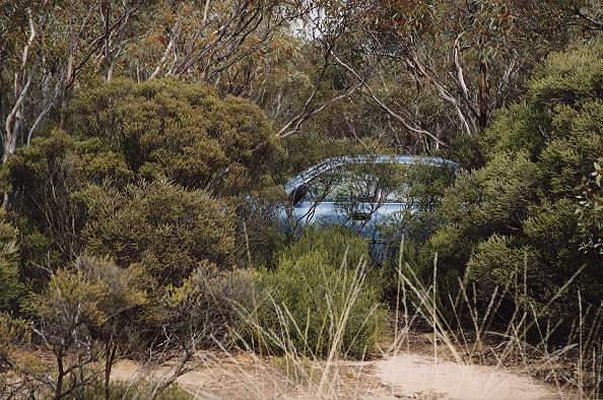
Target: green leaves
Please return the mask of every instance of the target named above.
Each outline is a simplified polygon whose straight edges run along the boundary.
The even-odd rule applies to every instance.
[[[505,286],[524,269],[535,279],[528,279],[526,291],[533,303],[546,303],[551,295],[582,268],[584,272],[575,282],[592,302],[600,301],[596,294],[603,287],[598,256],[601,238],[600,181],[597,170],[592,176],[592,170],[603,151],[603,101],[601,87],[603,68],[601,53],[603,42],[599,41],[550,56],[531,80],[527,100],[500,112],[492,125],[480,138],[480,146],[487,162],[482,168],[462,174],[444,198],[441,212],[448,222],[431,239],[431,250],[438,252],[444,269],[461,270],[459,263],[470,270],[470,277],[481,284],[478,288],[486,295],[497,285]]]
[[[603,170],[601,167],[603,159],[600,158],[593,163],[594,170],[588,176],[583,178],[581,184],[577,187],[580,191],[580,195],[576,196],[578,203],[574,212],[578,218],[578,225],[581,236],[581,250],[587,253],[593,252],[603,256],[603,187],[602,182]]]
[[[33,297],[31,307],[35,314],[39,317],[46,329],[45,335],[48,341],[66,342],[64,346],[70,346],[70,341],[74,341],[77,334],[92,327],[99,327],[106,323],[108,316],[106,311],[101,306],[106,300],[108,289],[107,284],[88,280],[82,272],[71,272],[66,269],[59,269],[51,278],[47,288],[44,292]]]
[[[110,83],[81,92],[69,105],[67,130],[78,138],[94,138],[124,157],[129,168],[139,177],[154,179],[164,176],[188,188],[209,188],[213,193],[234,195],[251,190],[274,162],[280,150],[270,123],[262,111],[250,102],[236,97],[219,98],[215,92],[205,85],[189,84],[173,80],[155,80],[151,82],[140,83],[124,80],[115,80]]]
[[[603,85],[603,42],[598,39],[589,44],[576,47],[564,52],[552,53],[536,71],[535,76],[529,81],[529,93],[534,103],[538,105],[552,107],[558,104],[571,104],[590,99],[600,98],[601,89]]]
[[[19,259],[19,255],[17,243],[17,231],[14,226],[8,223],[5,209],[0,207],[0,312],[7,311],[16,311],[18,308],[18,300],[24,289],[23,285],[20,281],[18,265]]]
[[[255,329],[264,332],[257,338],[277,353],[290,351],[316,357],[325,356],[335,348],[344,355],[361,357],[373,350],[383,323],[379,302],[379,292],[366,279],[365,269],[367,253],[366,241],[341,228],[330,228],[306,231],[300,240],[283,251],[274,270],[261,271],[259,283],[266,297],[259,307]]]
[[[112,257],[123,267],[139,263],[160,286],[172,283],[180,284],[197,266],[201,262],[207,260],[225,268],[229,266],[234,248],[234,216],[227,203],[211,198],[208,193],[200,190],[187,190],[167,179],[163,178],[153,182],[145,182],[127,187],[124,194],[109,188],[91,187],[84,196],[90,211],[90,219],[83,233],[86,243],[86,248],[93,254]]]

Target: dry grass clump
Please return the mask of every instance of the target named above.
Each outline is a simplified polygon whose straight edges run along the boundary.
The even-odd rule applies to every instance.
[[[532,304],[522,308],[515,308],[504,324],[500,322],[500,317],[509,311],[502,308],[509,295],[518,296],[528,291],[524,271],[515,271],[514,286],[495,287],[488,299],[478,298],[475,283],[471,283],[467,277],[458,280],[458,293],[448,293],[438,288],[438,271],[437,254],[434,260],[431,281],[426,283],[420,279],[409,265],[404,263],[401,255],[397,268],[397,297],[394,315],[396,329],[393,341],[388,350],[391,354],[412,347],[412,341],[417,331],[429,330],[430,348],[435,358],[441,357],[450,358],[461,364],[491,365],[529,374],[556,386],[560,397],[599,399],[603,382],[603,353],[601,337],[602,330],[603,304],[586,306],[580,291],[575,292],[576,307],[579,313],[571,324],[550,318],[550,310],[569,297],[567,292],[582,270],[577,271],[551,298],[546,305],[538,307]],[[519,298],[514,298],[515,304],[520,304]]]

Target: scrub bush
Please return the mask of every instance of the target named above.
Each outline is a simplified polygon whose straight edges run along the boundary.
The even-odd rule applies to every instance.
[[[380,292],[366,280],[366,241],[340,228],[306,231],[301,239],[284,250],[280,255],[275,270],[263,270],[259,277],[259,286],[266,297],[260,305],[257,314],[258,321],[255,332],[269,349],[278,354],[293,350],[298,354],[317,357],[326,356],[334,350],[338,354],[356,357],[361,357],[373,351],[383,325],[384,315],[379,303]]]
[[[488,299],[495,286],[510,287],[508,298],[518,308],[542,310],[556,317],[572,319],[576,314],[568,305],[554,311],[547,303],[558,295],[575,296],[579,290],[587,303],[598,304],[603,286],[603,276],[600,271],[601,257],[595,252],[583,251],[585,239],[584,223],[577,196],[581,195],[585,177],[592,173],[594,163],[603,152],[603,41],[599,40],[578,48],[550,56],[531,79],[526,100],[500,112],[492,125],[480,138],[480,146],[485,162],[483,168],[463,173],[446,193],[440,211],[445,222],[431,238],[426,250],[438,253],[441,268],[455,280],[468,272],[468,278],[475,283],[477,292]],[[589,237],[597,237],[592,232],[597,226],[590,225]]]
[[[18,307],[18,299],[23,294],[24,286],[20,281],[19,272],[19,255],[17,245],[17,230],[6,220],[6,213],[4,209],[0,207],[0,312],[7,311],[15,311]]]
[[[254,189],[267,173],[281,151],[269,120],[259,108],[249,101],[231,96],[222,99],[208,86],[200,84],[191,84],[170,80],[157,80],[141,83],[125,80],[116,80],[103,85],[83,91],[71,102],[66,117],[65,129],[78,138],[97,138],[118,153],[123,155],[129,168],[142,178],[151,179],[164,176],[182,185],[192,188],[207,188],[217,194],[236,194]]]
[[[83,196],[88,208],[89,220],[83,232],[88,252],[95,255],[108,256],[114,259],[119,266],[126,267],[132,264],[141,264],[146,272],[161,285],[180,284],[203,262],[209,262],[225,268],[231,265],[234,242],[234,215],[227,203],[213,198],[206,192],[199,190],[188,190],[166,179],[162,179],[152,182],[129,186],[122,192],[99,186],[90,186]]]

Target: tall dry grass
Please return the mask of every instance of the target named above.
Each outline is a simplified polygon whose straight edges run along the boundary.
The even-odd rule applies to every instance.
[[[525,301],[528,291],[527,266],[521,271],[517,271],[507,287],[496,287],[488,299],[478,299],[475,284],[468,279],[468,272],[462,279],[458,279],[458,288],[455,294],[438,289],[438,271],[437,254],[434,258],[431,279],[428,283],[420,279],[401,254],[396,268],[397,284],[397,296],[394,314],[394,338],[387,351],[391,354],[412,349],[412,340],[418,330],[429,328],[432,350],[435,360],[442,354],[460,364],[492,365],[525,373],[556,386],[559,398],[600,399],[603,382],[603,346],[601,335],[603,316],[603,304],[585,306],[581,292],[569,293],[572,284],[580,274],[580,269],[554,294],[546,304],[537,306]],[[552,319],[548,313],[557,303],[573,297],[578,314],[571,324],[569,333],[558,332],[565,321]],[[524,307],[516,307],[502,327],[499,318],[503,303],[510,295],[518,305],[523,300]]]
[[[240,308],[241,317],[252,335],[243,335],[239,332],[234,332],[243,350],[256,357],[258,366],[267,358],[271,359],[275,370],[271,372],[275,378],[274,386],[280,386],[282,390],[288,393],[297,392],[303,397],[320,399],[344,397],[349,398],[366,398],[369,389],[361,379],[354,380],[352,374],[362,374],[362,363],[345,363],[354,343],[344,346],[344,335],[348,327],[352,311],[367,285],[367,271],[369,264],[366,259],[361,259],[356,266],[349,267],[345,255],[337,274],[341,284],[336,287],[344,293],[326,292],[324,298],[328,312],[324,335],[318,340],[325,340],[329,348],[325,356],[311,350],[317,347],[308,336],[308,326],[297,320],[287,304],[279,303],[270,295],[263,301],[268,301],[278,317],[279,326],[266,325],[254,310]],[[367,324],[378,310],[381,305],[375,304],[368,312],[362,324]],[[325,281],[324,288],[335,288]],[[256,381],[248,376],[250,382],[255,385]],[[258,393],[263,391],[256,387],[254,391]],[[225,354],[232,354],[224,347]],[[299,347],[301,336],[303,348]],[[306,310],[310,313],[316,310]]]
[[[462,365],[489,365],[531,375],[556,386],[559,398],[598,399],[601,395],[603,360],[600,339],[603,311],[601,306],[584,305],[580,291],[574,294],[578,315],[563,343],[559,343],[557,331],[562,323],[548,318],[547,311],[559,301],[566,301],[573,282],[579,276],[580,270],[542,307],[531,306],[515,309],[504,327],[496,323],[504,300],[510,295],[519,296],[527,292],[526,271],[517,271],[512,284],[494,289],[489,299],[477,300],[475,287],[466,276],[458,280],[458,290],[454,293],[445,292],[438,284],[439,278],[437,255],[434,259],[430,281],[424,282],[400,255],[396,268],[396,302],[390,311],[392,327],[388,345],[379,349],[378,356],[391,356],[399,353],[416,351],[417,337],[428,337],[429,347],[421,345],[421,351],[429,350],[435,359],[450,359]],[[248,333],[233,329],[232,334],[239,346],[236,350],[231,345],[215,340],[221,354],[205,354],[197,367],[217,382],[226,382],[218,391],[245,398],[300,398],[309,399],[368,398],[380,391],[371,380],[371,362],[347,360],[348,350],[342,345],[351,310],[367,282],[367,272],[371,265],[363,259],[353,268],[346,267],[344,258],[341,268],[344,285],[346,307],[329,307],[328,355],[312,353],[306,326],[295,318],[287,305],[279,303],[272,297],[267,298],[279,318],[278,328],[264,323],[254,308],[238,307]],[[194,398],[213,398],[212,387],[188,389]],[[341,298],[341,293],[326,293],[324,301],[329,303]],[[299,337],[305,338],[306,343],[300,348]]]

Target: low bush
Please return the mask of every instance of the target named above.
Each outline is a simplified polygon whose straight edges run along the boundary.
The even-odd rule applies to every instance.
[[[196,346],[214,347],[219,346],[228,348],[232,343],[230,332],[238,332],[244,329],[240,308],[252,309],[254,298],[254,276],[250,271],[241,269],[226,271],[221,271],[214,264],[204,262],[179,286],[167,286],[164,294],[156,305],[149,311],[153,318],[153,325],[162,326],[170,335],[177,336],[182,335],[186,341],[187,335],[193,332],[197,335],[195,339]]]
[[[600,236],[596,202],[600,188],[590,177],[596,176],[596,161],[603,152],[603,41],[599,40],[559,54],[552,54],[538,70],[530,82],[527,99],[500,112],[492,125],[480,137],[480,148],[486,164],[481,168],[463,173],[446,193],[440,210],[444,223],[431,238],[426,250],[430,254],[438,253],[438,268],[455,282],[466,274],[480,296],[489,298],[495,287],[510,287],[508,297],[514,309],[541,312],[568,327],[576,316],[575,297],[578,292],[587,305],[598,306],[603,285],[600,253],[594,249]],[[560,296],[566,306],[551,310],[549,303]]]
[[[23,285],[19,279],[19,273],[18,264],[19,258],[17,244],[17,231],[11,224],[6,221],[6,212],[2,207],[0,210],[0,312],[5,311],[15,311],[18,307],[18,300],[21,296],[24,289]]]
[[[188,190],[165,179],[161,179],[154,182],[130,185],[124,193],[98,186],[89,187],[84,196],[88,208],[89,220],[83,232],[88,252],[95,255],[112,257],[122,267],[137,263],[141,264],[151,277],[162,285],[173,284],[179,285],[203,261],[208,261],[224,268],[229,266],[234,245],[234,216],[226,202],[215,199],[202,190]]]
[[[156,400],[192,400],[194,397],[176,385],[172,385],[160,393],[154,394],[157,383],[143,381],[135,383],[129,382],[118,382],[111,383],[108,399],[105,390],[101,385],[92,385],[88,386],[79,394],[77,398],[83,400],[95,400],[100,398],[104,398],[108,400],[135,400],[152,398]]]
[[[259,285],[265,297],[260,305],[252,325],[256,338],[271,351],[284,354],[289,351],[316,357],[337,354],[356,357],[361,357],[373,351],[383,325],[383,311],[379,302],[381,293],[367,281],[366,261],[367,246],[364,240],[341,228],[320,229],[306,231],[301,239],[281,252],[276,269],[261,271],[259,278]]]

